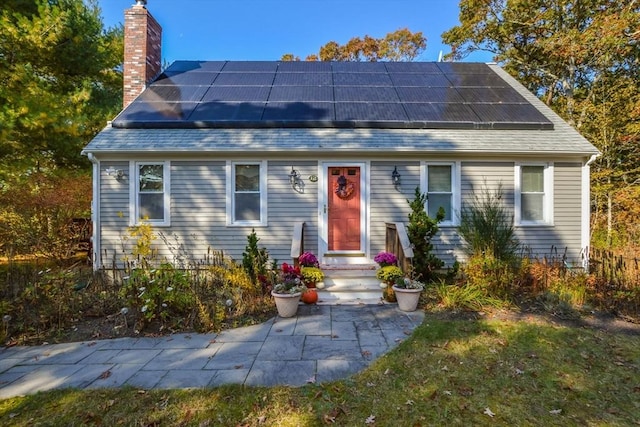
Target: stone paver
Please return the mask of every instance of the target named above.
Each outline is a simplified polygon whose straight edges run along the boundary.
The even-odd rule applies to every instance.
[[[424,319],[423,312],[403,313],[393,304],[380,305],[331,306],[301,305],[296,317],[286,319],[277,317],[258,325],[224,331],[218,334],[175,334],[167,337],[147,338],[124,338],[32,347],[16,347],[0,349],[0,399],[59,388],[109,388],[130,386],[142,389],[193,388],[213,387],[225,384],[240,384],[260,386],[286,385],[293,386],[337,380],[354,374],[364,369],[373,361],[406,339]]]

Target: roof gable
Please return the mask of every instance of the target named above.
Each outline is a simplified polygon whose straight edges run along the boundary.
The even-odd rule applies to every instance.
[[[313,128],[500,129],[553,129],[553,123],[489,66],[479,63],[389,62],[288,62],[266,61],[176,61],[148,86],[146,90],[112,122],[115,128]]]

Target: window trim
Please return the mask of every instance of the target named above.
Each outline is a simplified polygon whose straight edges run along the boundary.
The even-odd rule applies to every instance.
[[[554,222],[553,211],[554,211],[553,194],[554,182],[553,184],[554,170],[554,166],[552,162],[515,162],[515,173],[514,182],[515,186],[514,203],[514,222],[516,226],[553,226]],[[543,219],[539,221],[523,220],[522,215],[522,166],[543,166],[543,187],[544,191],[543,198]]]
[[[420,166],[421,172],[420,186],[423,193],[428,193],[428,166],[451,166],[451,206],[452,210],[451,215],[451,221],[444,220],[438,224],[439,226],[446,227],[454,227],[459,225],[459,211],[461,203],[461,195],[460,184],[461,180],[460,176],[461,172],[461,161],[422,161]],[[428,213],[428,198],[426,207],[425,205],[425,209]],[[438,193],[434,192],[434,194],[445,194],[443,193]]]
[[[227,184],[226,189],[226,216],[227,226],[235,227],[248,226],[268,226],[267,215],[267,204],[268,200],[267,185],[267,169],[268,163],[265,159],[261,161],[226,161],[226,180]],[[258,165],[260,168],[260,177],[259,181],[260,189],[260,220],[254,221],[236,221],[234,216],[235,208],[235,165]]]
[[[155,219],[144,220],[145,223],[156,226],[171,226],[170,209],[171,198],[170,177],[171,169],[170,161],[135,161],[130,163],[130,171],[129,176],[133,178],[130,183],[130,193],[133,197],[132,198],[133,205],[130,210],[131,214],[130,221],[130,225],[134,226],[142,224],[144,222],[140,218],[140,193],[139,188],[140,170],[140,166],[147,165],[163,165],[163,194],[164,216],[164,220],[153,220]]]

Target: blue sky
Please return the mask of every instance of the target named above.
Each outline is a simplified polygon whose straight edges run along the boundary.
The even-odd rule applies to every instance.
[[[163,28],[163,60],[168,63],[178,60],[279,60],[284,53],[292,53],[303,59],[309,54],[318,53],[319,47],[332,40],[344,45],[351,37],[368,35],[379,38],[400,28],[408,27],[412,32],[422,31],[427,38],[427,48],[418,60],[425,61],[437,61],[440,50],[447,54],[449,48],[441,43],[441,33],[458,24],[458,2],[454,0],[148,0],[147,7]],[[123,22],[123,11],[133,5],[135,0],[98,0],[105,26],[110,27]],[[484,53],[479,53],[469,57],[465,61],[491,62],[491,55]]]

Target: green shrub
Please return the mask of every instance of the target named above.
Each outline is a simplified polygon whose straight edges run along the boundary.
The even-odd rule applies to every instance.
[[[513,224],[513,216],[502,203],[503,194],[501,184],[494,192],[490,192],[485,186],[480,196],[475,196],[471,206],[466,207],[462,210],[458,232],[465,242],[466,251],[470,256],[479,255],[489,256],[497,260],[509,262],[516,260],[518,256],[519,243],[515,235],[515,230]]]
[[[250,235],[247,236],[247,244],[242,255],[242,265],[252,281],[257,282],[267,275],[269,256],[267,248],[259,248],[258,245],[259,239],[254,229],[253,229]]]
[[[418,186],[415,190],[415,196],[413,201],[407,200],[411,208],[411,212],[408,217],[409,221],[407,228],[407,232],[409,240],[413,247],[413,275],[418,279],[426,283],[432,281],[434,277],[435,271],[444,266],[444,262],[434,255],[432,252],[434,248],[431,242],[433,238],[439,229],[438,224],[444,219],[445,215],[444,209],[440,208],[435,218],[430,218],[426,211],[425,207],[427,200],[427,194],[422,194]]]

